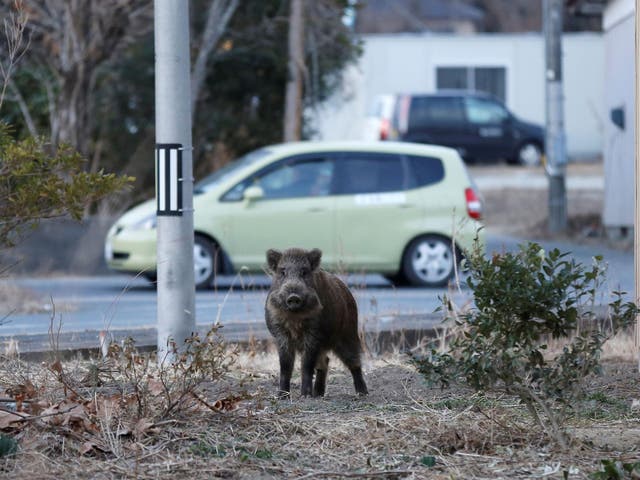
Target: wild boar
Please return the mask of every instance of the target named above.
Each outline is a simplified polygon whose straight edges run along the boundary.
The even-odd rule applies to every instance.
[[[361,361],[362,348],[358,334],[357,313],[357,304],[349,289],[337,276],[320,269],[322,252],[318,249],[307,250],[292,248],[282,252],[272,249],[266,252],[268,272],[272,278],[272,284],[266,300],[265,311],[266,324],[277,345],[280,365],[279,394],[281,398],[289,396],[291,377],[297,352],[301,353],[301,368],[302,372],[301,391],[302,396],[324,396],[329,360],[327,353],[332,350],[351,372],[356,392],[360,395],[366,395],[368,391],[362,374]]]

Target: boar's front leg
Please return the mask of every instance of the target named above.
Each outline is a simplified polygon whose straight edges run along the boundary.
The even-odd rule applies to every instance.
[[[291,378],[295,361],[295,350],[288,345],[279,345],[278,352],[279,356],[280,370],[279,388],[278,395],[281,399],[289,397],[290,393],[290,386]]]
[[[314,373],[320,352],[316,349],[305,349],[302,360],[302,369],[301,392],[301,396],[310,396],[312,393],[312,386]]]

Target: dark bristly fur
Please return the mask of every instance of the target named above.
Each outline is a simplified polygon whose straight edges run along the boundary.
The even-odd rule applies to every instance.
[[[265,305],[266,324],[277,344],[280,363],[279,396],[284,397],[289,395],[291,377],[297,352],[302,353],[302,372],[301,395],[323,396],[325,392],[328,366],[328,352],[332,350],[351,372],[356,392],[362,396],[368,393],[362,373],[360,356],[362,349],[358,333],[356,301],[348,288],[338,277],[319,268],[322,253],[319,249],[307,250],[293,248],[283,251],[267,250],[267,265],[273,281]],[[315,383],[312,382],[315,369]]]

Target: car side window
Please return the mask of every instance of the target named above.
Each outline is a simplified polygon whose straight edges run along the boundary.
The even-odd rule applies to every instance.
[[[345,153],[341,158],[337,160],[334,191],[337,194],[354,194],[399,191],[405,189],[405,178],[402,159],[400,155],[384,154]]]
[[[260,186],[264,193],[263,199],[327,196],[330,192],[333,170],[333,162],[325,158],[316,158],[293,161],[286,161],[279,164],[274,168],[268,168],[244,180],[235,186],[222,197],[222,201],[237,201],[242,199],[244,190],[250,186]]]
[[[465,108],[468,120],[473,124],[494,124],[502,122],[509,117],[506,109],[501,105],[491,100],[479,98],[467,98],[465,101]]]
[[[444,167],[441,158],[410,155],[407,158],[409,162],[411,174],[410,175],[411,180],[410,184],[410,188],[417,188],[437,183],[444,179]]]

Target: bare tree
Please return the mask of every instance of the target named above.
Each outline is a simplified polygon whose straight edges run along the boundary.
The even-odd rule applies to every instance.
[[[63,141],[74,146],[84,155],[88,155],[92,149],[91,136],[95,125],[90,111],[95,103],[94,95],[101,75],[108,75],[108,67],[121,53],[123,48],[150,31],[153,26],[151,0],[19,0],[29,18],[26,28],[31,40],[29,58],[32,68],[48,97],[51,142],[56,145]],[[19,104],[27,125],[30,124],[23,95],[12,85],[13,97]],[[12,5],[3,4],[0,8],[0,14],[5,15],[10,12]]]
[[[192,68],[191,83],[191,108],[192,122],[194,118],[196,107],[207,73],[207,65],[213,51],[217,46],[239,4],[239,0],[213,0],[209,6],[206,23],[203,32],[201,36],[200,47]]]
[[[286,87],[284,122],[284,142],[300,140],[302,127],[303,89],[303,85],[306,70],[304,54],[305,50],[304,41],[304,0],[291,0],[290,7],[289,24],[288,45],[289,49],[288,76]]]

